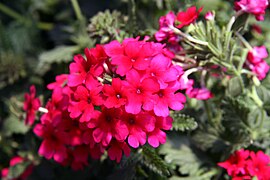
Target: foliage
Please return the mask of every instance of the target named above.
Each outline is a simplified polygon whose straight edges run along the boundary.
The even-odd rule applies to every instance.
[[[223,179],[229,177],[217,166],[218,162],[225,161],[236,149],[247,148],[254,151],[262,150],[270,154],[270,74],[261,80],[252,70],[248,68],[247,55],[251,47],[265,45],[269,51],[270,45],[269,11],[265,16],[265,21],[257,22],[252,15],[242,14],[232,22],[233,10],[233,1],[189,0],[183,1],[171,0],[145,0],[141,1],[129,0],[113,0],[106,4],[94,2],[80,1],[48,0],[44,1],[34,0],[21,0],[14,2],[4,0],[0,5],[0,138],[0,169],[9,166],[9,160],[16,155],[20,155],[29,160],[9,168],[9,178],[19,177],[29,165],[34,165],[35,170],[29,179],[38,179],[42,177],[49,179],[73,179],[77,177],[81,179],[150,179],[193,180]],[[84,170],[76,172],[39,156],[38,151],[41,141],[33,135],[32,128],[24,123],[25,114],[22,110],[23,106],[23,94],[27,92],[29,84],[35,84],[37,88],[37,93],[43,100],[43,107],[50,96],[45,86],[54,81],[56,75],[68,73],[68,63],[72,62],[74,54],[83,53],[84,49],[93,47],[98,44],[104,44],[116,40],[120,42],[129,37],[143,39],[148,36],[151,41],[157,41],[154,35],[158,29],[159,18],[170,11],[180,12],[193,5],[204,8],[197,22],[179,30],[174,29],[174,33],[180,34],[179,43],[184,50],[179,50],[174,58],[175,64],[182,65],[185,72],[192,71],[187,77],[193,80],[193,88],[202,87],[207,88],[214,94],[213,98],[206,100],[187,96],[187,101],[183,110],[179,111],[171,111],[170,116],[174,119],[171,130],[166,132],[168,141],[156,150],[147,144],[137,149],[132,149],[130,157],[123,157],[119,165],[109,160],[106,153],[98,160],[89,160],[89,164]],[[215,11],[215,19],[207,22],[203,16],[207,11]],[[262,34],[253,29],[254,24],[261,26]],[[162,41],[163,45],[169,48],[167,41]],[[187,89],[182,89],[181,93],[187,94]],[[79,10],[73,3],[79,2]]]

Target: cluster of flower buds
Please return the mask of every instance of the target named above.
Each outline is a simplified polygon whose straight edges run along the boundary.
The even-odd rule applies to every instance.
[[[263,152],[259,151],[256,153],[252,151],[242,149],[235,152],[229,157],[226,161],[218,163],[219,166],[225,168],[227,171],[228,175],[230,175],[233,179],[234,180],[251,179],[256,176],[258,180],[269,180],[270,168],[269,164],[270,162],[270,157]]]

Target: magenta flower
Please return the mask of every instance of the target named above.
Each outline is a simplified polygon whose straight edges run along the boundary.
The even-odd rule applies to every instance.
[[[117,41],[113,41],[105,46],[105,50],[108,55],[112,58],[111,63],[112,65],[116,65],[117,66],[116,73],[122,76],[126,75],[127,72],[133,68],[137,69],[138,70],[144,70],[148,67],[149,63],[149,58],[151,57],[152,53],[149,54],[149,47],[150,43],[146,43],[142,41],[139,41],[135,39],[125,39],[122,45],[118,42]]]
[[[209,99],[213,97],[213,95],[208,89],[204,88],[189,88],[191,89],[187,89],[186,94],[189,96],[187,97],[194,98],[200,100],[205,100]]]
[[[146,142],[146,133],[149,132],[153,131],[155,127],[155,121],[156,121],[154,117],[148,113],[144,112],[138,113],[140,114],[135,115],[127,113],[126,114],[125,113],[123,118],[126,120],[129,131],[128,139],[128,143],[131,147],[136,148],[140,147],[138,146],[140,145],[144,145]]]
[[[101,112],[98,118],[94,119],[92,119],[94,120],[89,122],[88,127],[90,128],[94,128],[93,132],[93,136],[94,140],[97,143],[101,143],[104,147],[108,146],[112,139],[113,138],[121,142],[125,140],[129,132],[126,123],[122,120],[121,119],[122,111],[119,109],[114,108],[108,109],[104,107],[102,107]]]
[[[172,126],[173,119],[169,116],[167,117],[156,117],[155,129],[152,131],[148,133],[148,142],[152,147],[157,148],[160,144],[164,144],[166,141],[166,133],[163,131],[161,130],[169,130]]]
[[[169,40],[167,41],[171,44],[177,44],[179,40],[178,34],[177,36],[170,27],[170,26],[174,26],[174,22],[176,18],[175,14],[172,12],[170,12],[164,16],[160,17],[159,22],[159,31],[155,33],[155,37],[158,42],[161,42],[165,40]]]
[[[241,1],[236,1],[234,5],[236,6],[234,7],[236,11],[240,11],[239,10],[243,11],[247,13],[251,13],[251,14],[255,15],[255,16],[258,21],[262,21],[264,20],[264,16],[266,8],[268,7],[268,0],[239,0]]]
[[[124,89],[123,83],[122,83],[121,79],[117,78],[113,78],[112,81],[112,85],[105,84],[103,87],[103,93],[106,98],[104,104],[107,108],[111,108],[113,107],[118,108],[121,106],[126,104],[127,98],[126,92]]]
[[[38,136],[42,138],[43,138],[43,140],[39,148],[38,153],[43,156],[47,159],[51,159],[52,158],[57,162],[63,162],[67,157],[67,149],[65,145],[66,144],[68,143],[68,134],[59,128],[59,126],[61,126],[60,122],[53,122],[51,123],[41,124],[37,124],[34,129],[34,133]]]
[[[138,114],[141,110],[141,108],[146,109],[144,110],[149,110],[153,109],[154,101],[154,96],[153,94],[157,92],[159,89],[159,85],[155,78],[149,78],[141,79],[140,75],[139,74],[136,70],[131,70],[127,73],[126,80],[127,80],[126,87],[128,101],[125,107],[126,112],[134,114]]]
[[[69,69],[70,69],[70,73],[68,76],[68,86],[73,87],[83,84],[84,84],[90,89],[94,88],[99,85],[99,83],[96,77],[100,77],[104,71],[103,66],[102,66],[107,57],[102,47],[98,45],[96,49],[92,49],[90,50],[86,48],[85,52],[87,59],[85,60],[82,55],[78,55],[74,56],[74,61],[76,62],[71,63]]]
[[[147,68],[145,77],[155,77],[158,81],[160,85],[160,88],[166,88],[170,82],[176,81],[179,74],[178,70],[173,66],[172,65],[171,59],[167,57],[162,54],[159,54],[154,57],[153,58],[150,63],[149,68]]]
[[[269,163],[270,165],[270,160],[269,156],[265,154],[261,151],[256,152],[258,153],[252,152],[250,152],[250,160],[248,160],[247,165],[248,163],[247,168],[249,172],[252,177],[256,176],[259,180],[267,180],[269,177],[270,172],[270,168]]]
[[[99,105],[103,104],[103,100],[100,94],[102,87],[97,87],[91,90],[90,90],[85,87],[81,85],[80,86],[79,85],[74,93],[74,99],[75,100],[71,101],[69,108],[68,106],[68,110],[70,113],[70,117],[73,118],[77,118],[80,116],[81,116],[79,120],[81,122],[86,122],[91,120],[91,119],[96,117],[97,113],[97,112],[94,108],[95,105]]]
[[[205,14],[204,18],[205,16],[205,19],[209,21],[214,20],[215,16],[211,11],[209,11]]]
[[[173,109],[174,110],[180,110],[184,108],[184,104],[186,101],[186,97],[181,93],[175,93],[176,91],[176,89],[169,87],[165,88],[167,89],[160,89],[156,94],[156,102],[154,106],[154,113],[158,116],[167,117],[169,114],[169,108]]]
[[[250,63],[255,64],[256,64],[262,61],[263,59],[268,57],[268,53],[266,47],[264,46],[259,46],[261,47],[255,46],[253,49],[248,52],[247,59]]]
[[[130,154],[130,150],[131,151],[129,147],[125,142],[121,142],[114,140],[110,143],[108,150],[108,155],[111,160],[116,160],[117,163],[119,163],[122,157],[123,153],[127,158]]]
[[[41,105],[39,98],[35,98],[36,94],[36,89],[34,85],[33,84],[30,88],[30,93],[25,93],[24,97],[25,99],[23,109],[26,113],[25,124],[32,125],[34,123],[35,119],[35,114],[37,110],[38,110]]]

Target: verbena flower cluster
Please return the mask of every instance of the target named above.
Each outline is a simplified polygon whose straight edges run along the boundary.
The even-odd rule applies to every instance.
[[[226,161],[218,163],[219,166],[224,168],[227,170],[227,174],[231,176],[233,180],[253,179],[253,177],[257,177],[257,179],[262,180],[269,180],[270,171],[270,167],[269,165],[270,161],[270,157],[263,152],[261,151],[256,152],[256,153],[252,151],[241,149],[239,150],[234,152]]]
[[[86,48],[83,55],[74,55],[74,60],[69,66],[69,74],[61,74],[56,77],[56,81],[46,87],[53,92],[51,97],[46,104],[45,108],[41,108],[40,100],[36,96],[35,86],[31,86],[30,93],[25,95],[24,109],[27,113],[25,124],[33,125],[35,118],[35,114],[37,110],[44,112],[39,121],[34,127],[34,133],[43,140],[38,152],[47,159],[51,159],[63,165],[69,165],[76,171],[88,165],[88,158],[98,159],[106,152],[111,160],[121,161],[123,155],[129,156],[132,148],[136,149],[147,143],[155,149],[166,142],[166,131],[172,128],[173,119],[170,115],[170,110],[178,111],[183,109],[187,97],[202,100],[206,100],[215,96],[206,87],[204,81],[198,86],[190,75],[204,69],[195,62],[196,67],[188,67],[189,64],[182,64],[175,61],[178,52],[183,50],[181,43],[182,37],[175,31],[187,26],[196,21],[202,8],[197,9],[193,6],[184,11],[177,14],[170,12],[159,20],[159,29],[154,35],[157,42],[151,42],[146,38],[140,41],[140,37],[123,39],[123,42],[113,41],[104,45],[98,45],[90,49]],[[265,179],[269,173],[269,157],[260,151],[256,153],[245,150],[239,150],[226,161],[218,165],[227,169],[229,175],[235,178],[248,178],[256,176],[260,179]],[[244,67],[252,71],[260,80],[264,79],[269,70],[269,66],[264,59],[269,55],[264,45],[259,47],[250,48]],[[269,1],[262,1],[259,7],[255,1],[242,0],[235,2],[235,11],[254,14],[258,20],[262,20]],[[204,17],[209,21],[214,20],[214,15],[210,12]],[[212,69],[219,68],[213,64]],[[226,68],[222,67],[222,71],[226,72]]]

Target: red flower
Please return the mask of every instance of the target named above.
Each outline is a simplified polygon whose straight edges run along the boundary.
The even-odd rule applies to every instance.
[[[227,171],[229,175],[234,177],[240,175],[248,175],[248,172],[246,168],[246,163],[250,152],[248,150],[244,150],[242,149],[237,151],[228,158],[229,159],[223,162],[217,164],[220,165],[218,166],[225,168]]]
[[[169,114],[169,108],[173,109],[174,110],[180,110],[184,108],[184,104],[186,101],[186,97],[181,93],[175,93],[177,89],[171,88],[172,87],[168,87],[164,89],[160,89],[156,94],[156,103],[154,106],[154,113],[158,116],[167,117]]]
[[[78,55],[74,56],[74,62],[70,64],[70,74],[68,77],[68,86],[73,87],[83,84],[84,84],[90,89],[94,88],[99,85],[99,83],[97,79],[97,77],[101,76],[104,71],[103,66],[102,66],[107,57],[102,47],[103,46],[97,45],[97,47],[90,50],[86,48],[85,52],[87,59],[85,60],[82,55]]]
[[[36,89],[34,85],[33,84],[30,88],[30,93],[25,93],[24,97],[25,99],[23,109],[26,113],[25,124],[32,125],[34,122],[35,118],[35,114],[37,110],[38,110],[41,105],[39,98],[35,98],[36,94]]]
[[[97,111],[94,108],[95,105],[101,105],[103,102],[102,98],[100,94],[102,87],[97,87],[91,90],[88,89],[84,86],[80,85],[80,87],[79,85],[74,93],[74,100],[72,100],[69,107],[68,106],[68,110],[70,113],[70,117],[72,118],[76,118],[80,116],[81,115],[80,119],[78,120],[81,122],[85,122],[89,121],[97,115]]]
[[[149,51],[149,43],[146,43],[142,41],[139,41],[135,39],[125,39],[122,45],[118,42],[117,41],[113,41],[105,46],[105,50],[108,55],[112,58],[111,63],[112,65],[116,65],[117,66],[116,73],[122,76],[126,75],[127,72],[133,68],[137,69],[138,70],[145,70],[148,66],[149,62],[149,58],[152,56],[151,51]]]
[[[184,12],[179,12],[177,15],[176,20],[181,23],[178,26],[177,24],[177,28],[181,28],[188,25],[192,23],[198,18],[199,14],[202,10],[203,9],[202,7],[197,10],[199,11],[196,11],[196,7],[195,6],[191,6],[193,7],[188,8],[186,12],[182,11]]]
[[[121,142],[114,140],[110,143],[108,150],[108,155],[111,160],[116,160],[117,163],[119,163],[122,157],[123,151],[125,155],[125,156],[129,156],[130,154],[130,149],[128,145],[124,142]]]
[[[151,146],[155,148],[159,146],[160,144],[164,144],[166,141],[166,133],[163,131],[161,130],[169,130],[172,126],[173,119],[169,116],[167,117],[156,117],[155,129],[152,131],[148,133],[148,142]]]
[[[249,159],[247,163],[248,168],[247,168],[251,176],[255,176],[260,180],[269,180],[270,170],[270,165],[269,167],[270,161],[270,160],[269,156],[265,154],[261,151],[256,152],[258,153],[252,152],[250,152],[250,161]]]
[[[128,140],[128,144],[134,148],[138,148],[140,144],[141,145],[144,145],[146,141],[146,133],[149,132],[153,131],[155,127],[155,118],[151,115],[150,114],[145,112],[138,113],[140,114],[135,115],[127,113],[125,114],[124,115],[123,119],[125,119],[127,123],[126,123],[128,127],[129,131]]]
[[[121,106],[126,104],[127,98],[126,92],[124,89],[123,83],[122,83],[121,79],[117,78],[113,78],[112,81],[112,85],[105,84],[103,87],[103,94],[105,95],[106,99],[104,103],[104,104],[107,108],[111,108],[113,107],[118,108]]]
[[[66,143],[67,145],[69,141],[68,137],[69,138],[68,134],[60,127],[64,126],[59,122],[53,122],[51,123],[41,124],[37,124],[33,130],[35,134],[43,139],[38,151],[40,155],[44,156],[45,158],[49,159],[53,158],[56,162],[63,162],[67,157],[67,149],[65,145]]]
[[[138,114],[141,110],[141,108],[146,109],[144,110],[149,110],[153,109],[154,101],[154,96],[153,94],[157,92],[159,89],[159,85],[155,78],[149,78],[141,79],[140,75],[139,74],[136,70],[130,70],[127,74],[126,79],[128,83],[126,83],[126,90],[128,94],[128,101],[125,107],[126,112],[134,114]]]
[[[92,119],[94,120],[89,122],[88,127],[91,128],[95,128],[93,131],[93,135],[94,141],[97,143],[101,143],[104,147],[108,146],[113,137],[117,140],[120,141],[124,141],[126,138],[129,132],[126,124],[121,118],[122,113],[120,109],[113,108],[109,109],[102,107],[101,112],[98,118],[94,119]]]

